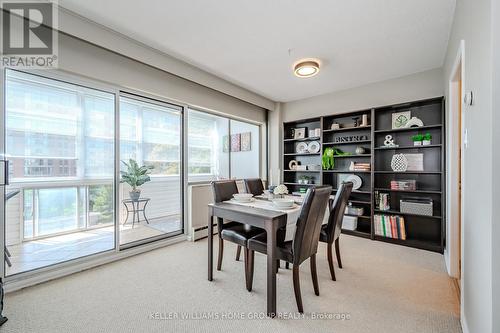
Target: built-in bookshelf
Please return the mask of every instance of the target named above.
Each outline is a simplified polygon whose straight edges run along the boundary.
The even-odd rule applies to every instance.
[[[331,185],[335,194],[340,182],[350,175],[356,175],[362,180],[362,187],[353,191],[348,201],[354,206],[363,208],[363,214],[357,216],[357,230],[341,230],[346,234],[443,253],[445,234],[445,165],[444,161],[445,141],[445,129],[443,103],[443,97],[332,115],[283,123],[283,166],[282,179],[292,192],[306,191],[310,186]],[[421,170],[394,171],[390,165],[394,154],[422,154]],[[400,211],[401,200],[419,203],[423,200],[432,201],[432,212],[430,216]],[[408,112],[422,121],[424,126],[407,128],[393,128],[392,114]],[[334,157],[335,166],[326,171],[322,166],[322,155],[330,147],[344,154]],[[315,140],[320,146],[320,152],[297,152],[297,144],[303,142],[307,144]],[[427,133],[432,136],[431,144],[414,146],[411,136]],[[403,189],[391,187],[391,181],[416,181],[416,189]],[[380,218],[375,215],[384,215],[390,228],[392,221],[392,234],[386,229],[380,229]],[[308,168],[304,170],[289,169],[289,165],[292,160]],[[377,201],[381,194],[387,195],[388,207],[381,207]],[[305,138],[295,138],[293,131],[298,128],[305,128]],[[397,147],[388,147],[383,143],[390,134]],[[360,168],[368,164],[370,169],[349,170],[353,163]],[[308,133],[316,134],[309,138]]]

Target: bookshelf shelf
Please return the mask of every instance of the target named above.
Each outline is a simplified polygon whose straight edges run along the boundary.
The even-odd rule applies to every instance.
[[[371,140],[359,140],[361,141],[357,141],[341,142],[323,142],[323,145],[355,145],[362,144],[371,143]]]
[[[368,130],[372,127],[370,126],[360,126],[356,127],[352,127],[336,129],[326,129],[322,131],[325,133],[332,132],[330,133],[337,132],[342,132],[351,131],[358,130],[356,131]]]
[[[432,145],[412,146],[393,147],[388,148],[384,147],[376,147],[373,149],[378,150],[386,151],[397,150],[416,149],[438,148],[440,148],[443,146],[440,144],[430,144]]]
[[[439,216],[431,216],[415,214],[405,213],[399,211],[391,210],[387,210],[387,211],[375,209],[374,212],[381,214],[395,215],[408,216],[412,216],[424,218],[436,219],[440,219],[443,217]]]
[[[432,129],[442,128],[442,124],[437,124],[439,125],[432,125],[417,127],[406,128],[394,129],[387,129],[375,130],[374,132],[375,134],[386,133],[392,133],[416,131],[422,131]]]
[[[304,165],[312,164],[321,165],[324,149],[331,147],[338,148],[351,155],[335,156],[335,170],[312,171],[282,170],[283,183],[294,188],[327,185],[332,185],[332,193],[336,193],[339,182],[343,180],[346,174],[355,174],[362,179],[362,188],[352,191],[349,201],[352,205],[364,207],[365,211],[363,216],[358,216],[358,230],[342,230],[342,233],[364,238],[443,253],[444,247],[445,223],[444,213],[445,209],[445,168],[444,151],[445,147],[444,98],[431,99],[325,116],[283,123],[284,135],[282,145],[283,151],[291,151],[295,142],[316,140],[321,143],[322,151],[316,154],[285,153],[281,156],[285,167],[293,158]],[[388,238],[374,234],[374,218],[375,214],[398,215],[405,219],[406,240]],[[397,153],[424,154],[424,171],[395,172],[391,170],[390,163],[392,155]],[[433,199],[434,216],[400,213],[399,208],[399,200],[406,198],[429,198]],[[415,128],[392,129],[392,113],[410,111],[411,115],[423,120],[424,126]],[[306,128],[306,134],[310,130],[321,129],[321,137],[298,139],[291,139],[293,128]],[[408,180],[417,181],[417,190],[392,190],[389,183],[393,180]],[[413,146],[411,136],[417,134],[431,133],[433,144],[425,146]],[[391,210],[385,211],[379,210],[375,198],[376,193],[389,193]],[[353,163],[370,163],[371,170],[350,171],[349,166]],[[390,134],[400,147],[383,148],[385,136]],[[306,172],[315,184],[298,184],[299,178]],[[352,127],[355,119],[368,121],[368,126]],[[364,154],[355,154],[357,146],[365,149]],[[332,123],[339,123],[340,129],[335,130],[331,129]]]

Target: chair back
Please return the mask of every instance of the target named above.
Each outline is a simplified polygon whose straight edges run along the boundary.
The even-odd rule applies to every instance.
[[[222,181],[214,181],[211,183],[214,200],[215,203],[218,203],[229,200],[233,198],[233,194],[238,194],[238,189],[235,180],[224,180]]]
[[[317,252],[319,237],[324,216],[332,189],[329,185],[324,187],[310,188],[307,192],[303,201],[302,207],[296,224],[296,229],[293,244],[293,264],[298,265]]]
[[[328,223],[326,230],[327,235],[328,243],[332,243],[340,236],[345,210],[351,193],[353,188],[353,182],[343,182],[340,186],[330,207],[330,213]]]
[[[247,193],[250,193],[255,196],[263,194],[264,190],[263,181],[259,178],[255,178],[251,179],[244,179],[245,188]]]

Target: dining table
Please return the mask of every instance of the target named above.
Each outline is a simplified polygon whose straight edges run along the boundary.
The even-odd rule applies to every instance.
[[[296,203],[289,209],[280,209],[274,206],[272,202],[265,197],[259,196],[248,202],[239,202],[234,199],[218,203],[212,203],[208,205],[208,280],[213,281],[213,235],[214,217],[246,224],[264,229],[267,234],[267,315],[275,318],[277,305],[276,287],[277,257],[277,230],[285,226],[287,231],[285,240],[291,240],[295,231],[295,224],[300,213],[301,197],[292,197]],[[326,214],[323,223],[328,223],[328,214]]]

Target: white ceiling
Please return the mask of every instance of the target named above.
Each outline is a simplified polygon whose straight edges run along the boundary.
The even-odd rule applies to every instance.
[[[446,50],[456,0],[311,0],[307,1],[285,0],[250,0],[151,0],[147,1],[127,0],[60,0],[59,5],[148,45],[192,64],[227,80],[273,100],[283,102],[305,98],[423,71],[442,66]],[[307,57],[319,58],[322,63],[321,71],[316,77],[304,79],[293,76],[292,68],[294,61]]]

